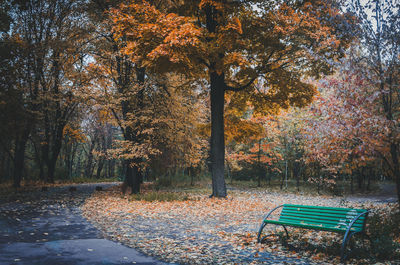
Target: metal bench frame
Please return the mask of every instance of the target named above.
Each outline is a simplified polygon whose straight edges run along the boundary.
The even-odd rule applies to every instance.
[[[358,233],[365,233],[365,228],[361,231],[351,231],[351,229],[353,225],[361,216],[365,215],[367,219],[367,217],[369,212],[367,209],[366,211],[361,213],[354,217],[352,221],[349,224],[345,233],[341,248],[341,261],[343,264],[347,256],[345,253],[346,246],[348,242],[352,236]],[[272,213],[276,210],[280,208],[286,206],[284,205],[279,205],[271,210],[263,219],[262,223],[259,230],[257,238],[257,242],[259,243],[264,240],[267,236],[260,238],[263,230],[268,223],[265,222]],[[283,226],[284,229],[288,238],[289,238],[289,234],[287,229],[286,226],[291,226],[296,227],[292,225],[276,224],[274,225],[279,225]],[[309,229],[325,231],[329,231],[330,230],[322,229],[324,228],[319,229],[315,228],[316,229],[310,228],[302,228],[305,229]],[[366,220],[365,218],[364,222],[364,226],[365,226]],[[341,232],[336,232],[339,233]]]

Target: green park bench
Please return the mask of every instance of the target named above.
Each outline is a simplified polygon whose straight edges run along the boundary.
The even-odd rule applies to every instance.
[[[296,227],[308,229],[327,231],[340,233],[344,233],[344,237],[341,248],[341,262],[344,262],[346,257],[345,254],[346,244],[353,235],[359,233],[364,233],[368,214],[368,210],[362,209],[341,208],[331,207],[313,206],[301,205],[283,204],[271,210],[265,217],[260,227],[258,234],[257,241],[262,242],[267,236],[261,237],[263,230],[267,224],[282,225],[289,239],[289,235],[286,226]],[[279,208],[283,208],[277,221],[268,219],[273,212]]]

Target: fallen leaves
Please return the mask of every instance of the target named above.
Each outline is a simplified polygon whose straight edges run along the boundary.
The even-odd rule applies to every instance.
[[[315,263],[332,264],[337,263],[338,257],[322,253],[300,252],[286,249],[276,237],[268,237],[269,244],[260,244],[256,242],[258,229],[264,215],[275,206],[286,203],[341,207],[367,208],[381,213],[390,209],[387,204],[365,203],[362,207],[354,203],[343,204],[343,200],[336,198],[309,197],[298,195],[271,193],[256,191],[231,191],[228,199],[210,198],[203,194],[189,194],[190,199],[186,201],[161,202],[131,201],[128,196],[122,197],[117,187],[105,192],[95,194],[85,202],[82,207],[83,215],[111,238],[138,249],[149,255],[157,256],[166,261],[171,262],[191,264],[249,264],[282,263],[287,262],[291,264]],[[343,235],[332,233],[292,228],[288,231],[299,244],[322,244],[342,241]],[[263,231],[276,233],[277,226],[268,225]]]

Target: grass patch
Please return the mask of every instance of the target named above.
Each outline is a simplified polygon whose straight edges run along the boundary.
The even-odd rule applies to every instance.
[[[187,193],[171,192],[151,191],[139,194],[132,194],[130,198],[131,200],[142,201],[146,201],[150,202],[157,201],[161,202],[180,201],[186,201],[191,199],[189,197]]]

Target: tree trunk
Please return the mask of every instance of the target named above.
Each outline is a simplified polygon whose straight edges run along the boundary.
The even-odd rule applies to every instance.
[[[48,168],[48,175],[47,175],[49,183],[54,183],[55,179],[55,170],[57,161],[61,150],[62,144],[62,139],[63,135],[62,132],[64,127],[63,125],[60,129],[59,127],[57,134],[53,137],[57,138],[54,141],[52,148],[51,157],[49,161]]]
[[[5,171],[5,166],[6,158],[7,158],[5,153],[1,151],[0,152],[0,183],[4,182],[3,181],[3,178],[6,176]]]
[[[294,162],[293,169],[293,175],[294,175],[296,179],[296,183],[297,191],[300,191],[300,167],[299,162]]]
[[[188,172],[190,179],[191,180],[190,183],[191,186],[194,186],[194,175],[192,171],[192,167],[190,165]]]
[[[74,145],[73,143],[72,148],[71,157],[69,159],[68,173],[68,177],[69,179],[72,178],[73,172],[73,167],[75,159],[76,154],[78,147],[78,145],[76,144]]]
[[[127,186],[131,188],[131,192],[132,194],[136,194],[140,193],[141,176],[139,168],[135,165],[132,164],[133,161],[131,160],[127,160],[126,163],[127,163],[126,168],[127,166],[126,173],[126,174],[124,182]]]
[[[351,183],[350,181],[351,194],[354,194],[354,188],[353,184],[354,180],[354,174],[352,173],[350,177],[350,179]]]
[[[108,160],[108,176],[109,178],[113,178],[114,176],[115,164],[115,160]]]
[[[82,164],[81,159],[82,151],[84,150],[80,149],[80,151],[77,156],[77,163],[75,169],[75,174],[73,174],[77,177],[81,177],[81,172]]]
[[[54,183],[55,168],[56,164],[56,160],[51,159],[49,162],[48,169],[47,178],[47,182],[50,183]]]
[[[211,90],[210,94],[211,106],[211,164],[212,186],[212,197],[227,197],[226,185],[224,175],[225,142],[224,141],[224,90],[225,86],[223,74],[217,74],[217,72],[211,72],[210,75]]]
[[[367,185],[366,189],[368,190],[366,191],[370,191],[371,177],[372,173],[371,175],[372,167],[368,174]]]
[[[134,160],[127,160],[127,173],[125,177],[125,183],[131,188],[131,192],[135,194],[140,193],[140,186],[142,182],[143,177],[142,176],[141,171],[138,165],[140,163],[140,159],[136,159]],[[125,139],[131,142],[135,143],[139,143],[140,139],[135,135],[133,127],[127,127],[126,132]],[[145,69],[137,67],[136,69],[136,75],[139,85],[143,86],[145,81]],[[141,87],[139,93],[138,91],[137,100],[138,100],[137,107],[141,111],[143,107],[144,95],[144,89],[145,88]],[[128,110],[127,101],[122,101],[122,107],[124,114],[123,114],[125,121],[127,118]],[[138,120],[135,125],[135,130],[140,130],[140,124]],[[126,62],[126,68],[129,68],[128,62]]]
[[[358,170],[357,173],[358,191],[359,190],[361,190],[363,185],[362,186],[363,182],[363,174],[362,170]]]
[[[104,162],[105,162],[104,158],[100,158],[98,164],[96,175],[96,178],[99,179],[101,174],[101,172],[103,168]]]
[[[261,187],[262,170],[261,163],[261,139],[259,139],[258,146],[259,150],[258,151],[258,161],[257,166],[258,164],[258,171],[257,169],[258,175],[258,185],[256,186]]]
[[[17,140],[15,145],[14,164],[13,184],[14,188],[19,188],[21,184],[22,176],[23,172],[25,155],[26,143],[27,141],[24,139],[20,139],[22,140]]]
[[[397,192],[398,200],[398,205],[400,209],[400,168],[398,154],[398,147],[395,143],[391,143],[391,154],[393,166],[394,175],[395,179]]]
[[[93,161],[93,152],[96,142],[96,137],[94,137],[91,141],[91,143],[88,151],[87,162],[85,170],[85,177],[90,178],[92,177],[92,171],[93,165],[92,167]]]
[[[28,127],[23,131],[21,136],[16,138],[15,144],[15,148],[13,162],[14,166],[13,183],[14,188],[19,188],[21,184],[25,158],[25,151],[27,142],[31,131],[31,128],[28,124]]]

